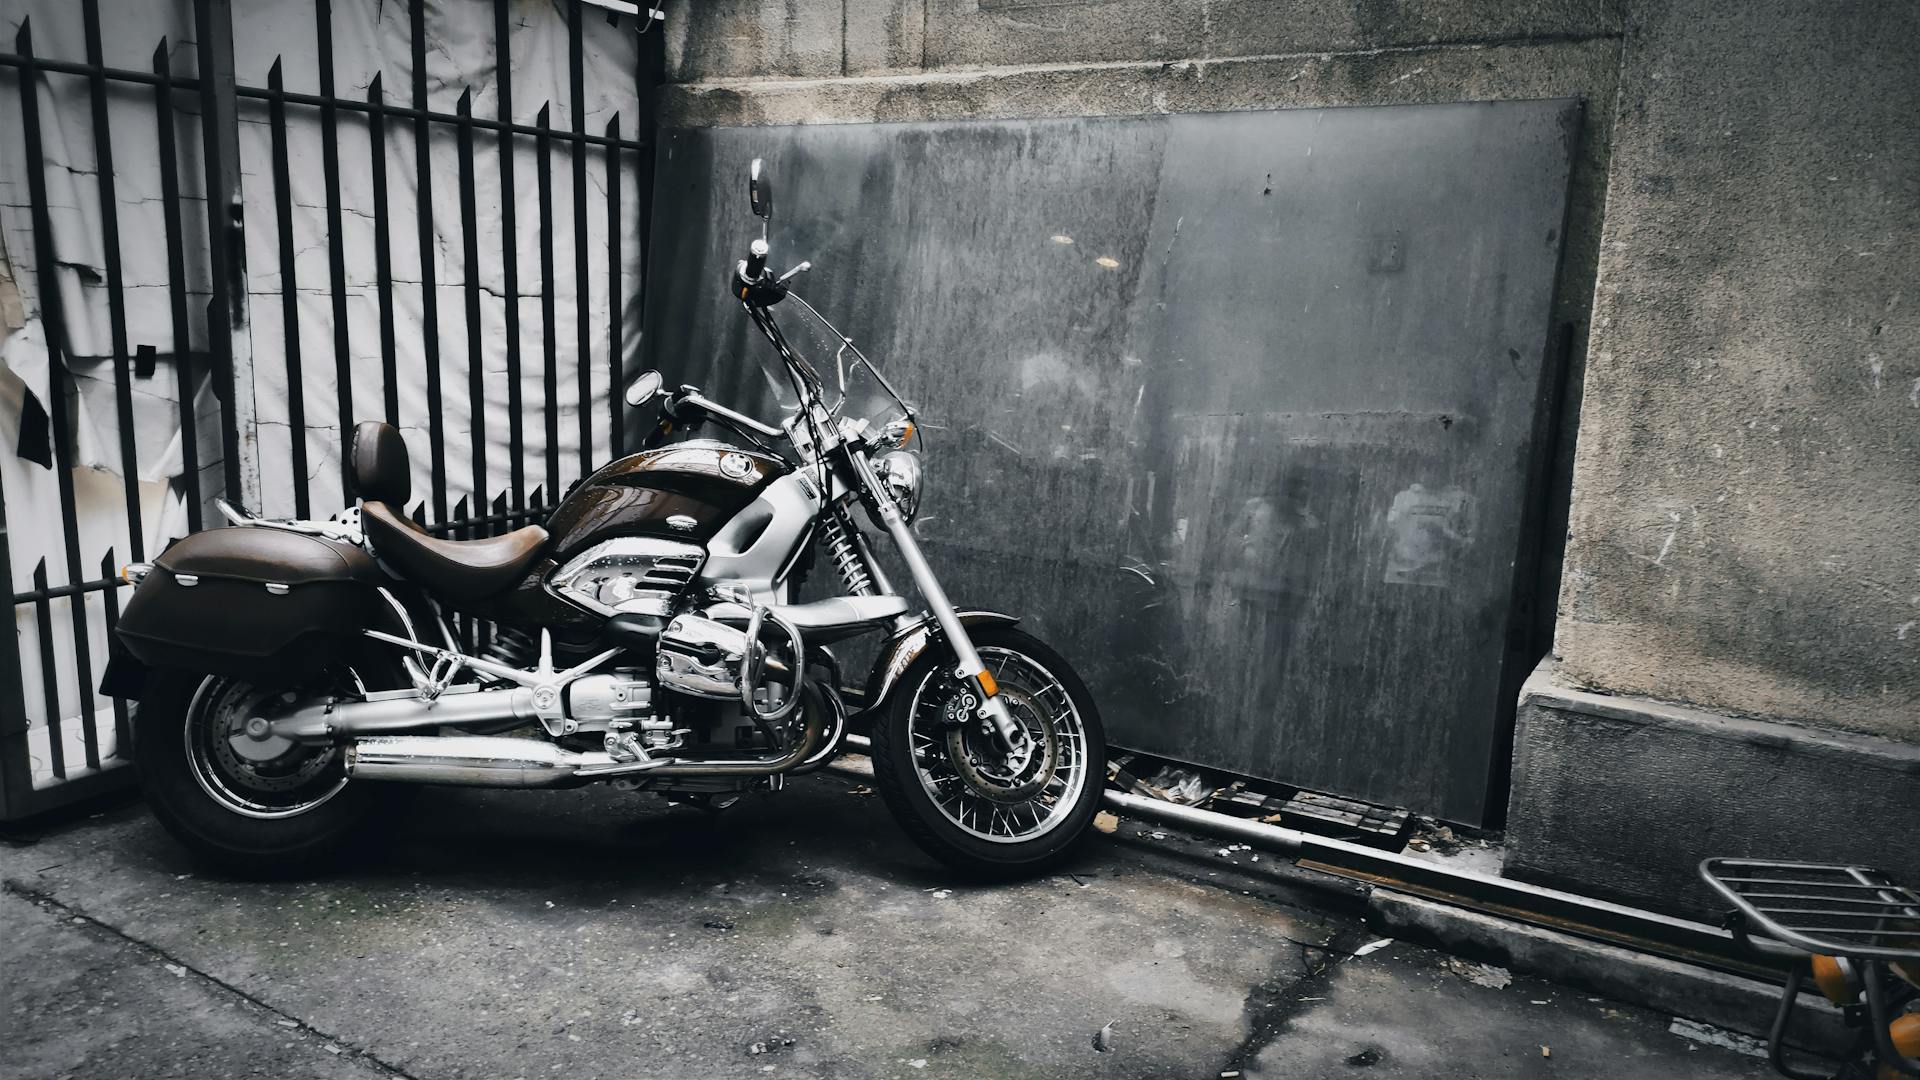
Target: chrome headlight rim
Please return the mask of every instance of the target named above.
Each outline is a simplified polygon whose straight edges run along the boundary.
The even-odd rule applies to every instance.
[[[924,470],[918,453],[906,450],[894,450],[880,456],[874,463],[874,473],[880,484],[909,524],[916,518],[920,506],[924,477]]]

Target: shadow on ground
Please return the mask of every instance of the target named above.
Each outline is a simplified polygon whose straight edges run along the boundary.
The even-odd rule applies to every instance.
[[[716,817],[614,792],[423,792],[379,847],[346,869],[301,882],[252,883],[205,877],[138,804],[60,826],[34,843],[0,847],[7,932],[0,940],[0,1012],[14,1033],[0,1074],[28,1077],[140,1076],[707,1077],[1247,1077],[1765,1076],[1762,1062],[1669,1035],[1664,1017],[1589,1000],[1544,984],[1485,988],[1437,955],[1402,944],[1350,959],[1371,936],[1354,916],[1277,868],[1166,853],[1123,824],[1124,844],[1101,838],[1059,875],[987,888],[958,883],[904,840],[876,798],[841,777],[816,777]],[[1095,1051],[1094,1034],[1111,1022],[1109,1051]]]

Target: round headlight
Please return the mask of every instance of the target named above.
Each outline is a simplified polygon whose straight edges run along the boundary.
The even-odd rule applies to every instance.
[[[923,473],[918,454],[906,451],[893,451],[879,457],[874,464],[875,475],[883,488],[894,501],[905,518],[911,522],[917,514],[920,500]]]

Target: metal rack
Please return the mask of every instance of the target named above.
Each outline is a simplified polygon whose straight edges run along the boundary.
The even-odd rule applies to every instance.
[[[1881,1076],[1920,1076],[1920,1060],[1903,1052],[1892,1026],[1910,1019],[1902,1014],[1920,997],[1920,894],[1873,868],[1855,865],[1723,858],[1709,858],[1699,866],[1702,879],[1731,905],[1726,924],[1737,942],[1755,952],[1792,962],[1769,1038],[1769,1061],[1780,1074],[1799,1080],[1818,1080],[1861,1074],[1849,1070],[1872,1061]],[[1861,1031],[1848,1061],[1836,1075],[1795,1066],[1785,1060],[1782,1043],[1804,981],[1811,972],[1822,992],[1842,1009],[1849,1024]]]

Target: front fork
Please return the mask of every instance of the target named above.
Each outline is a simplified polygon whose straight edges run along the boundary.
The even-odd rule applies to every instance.
[[[953,675],[979,692],[981,704],[974,717],[990,724],[1006,752],[1018,753],[1029,739],[1025,729],[1014,720],[990,672],[989,673],[904,518],[885,489],[879,483],[864,452],[850,449],[849,456],[865,490],[871,494],[883,527],[889,532],[911,575],[958,659]]]

